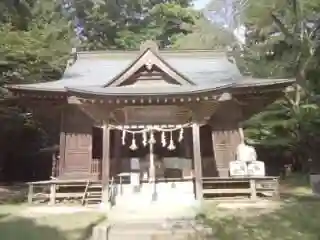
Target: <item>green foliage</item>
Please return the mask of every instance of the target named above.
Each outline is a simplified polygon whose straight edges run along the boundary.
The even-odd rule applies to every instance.
[[[58,10],[57,6],[50,1],[27,1],[20,2],[29,13],[20,17],[19,12],[15,11],[11,12],[11,18],[6,18],[0,28],[0,86],[7,84],[29,83],[47,80],[56,79],[60,77],[63,71],[70,49],[71,28],[67,21],[61,15]],[[22,28],[20,22],[25,23]],[[14,21],[9,20],[14,19]]]
[[[320,111],[319,106],[312,101],[313,97],[319,93],[320,56],[319,51],[320,21],[317,17],[314,10],[320,7],[320,2],[312,0],[292,0],[272,1],[261,0],[257,1],[249,1],[249,6],[246,10],[245,19],[249,27],[247,43],[241,49],[236,46],[233,54],[239,67],[244,74],[264,78],[295,78],[298,84],[294,86],[291,92],[286,93],[285,97],[268,107],[265,112],[256,115],[246,123],[246,134],[257,144],[268,145],[289,149],[305,159],[311,156],[316,152],[320,134],[320,127],[319,123]]]
[[[61,14],[59,2],[47,0],[27,0],[13,1],[5,0],[0,3],[0,109],[0,123],[1,127],[0,132],[0,169],[3,169],[6,161],[15,161],[24,159],[34,155],[45,142],[43,138],[44,134],[40,127],[22,109],[6,101],[9,97],[3,87],[4,85],[9,84],[35,83],[42,81],[47,81],[60,78],[65,67],[71,48],[72,29],[70,24]],[[0,171],[0,178],[4,176]]]
[[[192,29],[192,32],[186,35],[182,35],[177,39],[172,47],[178,49],[222,49],[226,47],[226,46],[234,41],[233,35],[221,28],[215,25],[208,20],[204,18],[201,14],[195,22],[195,24]]]
[[[114,48],[121,49],[135,49],[139,48],[140,43],[146,40],[155,40],[159,42],[161,47],[168,47],[182,34],[186,34],[190,32],[196,18],[196,13],[187,7],[190,5],[190,1],[186,0],[182,1],[174,0],[170,1],[158,0],[153,0],[111,1],[107,0],[95,1],[74,0],[74,6],[75,10],[73,14],[80,19],[83,20],[85,40],[82,43],[82,48],[90,50],[98,50]]]

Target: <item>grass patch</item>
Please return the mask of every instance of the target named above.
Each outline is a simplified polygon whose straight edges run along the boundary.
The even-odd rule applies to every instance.
[[[3,240],[87,240],[91,235],[93,227],[105,220],[105,216],[100,213],[92,212],[85,212],[70,214],[49,215],[41,217],[22,217],[17,214],[25,207],[21,206],[9,206],[2,205],[0,208],[0,239]]]
[[[205,220],[207,224],[211,227],[215,233],[215,235],[218,239],[227,240],[267,240],[271,239],[288,240],[316,240],[320,239],[320,232],[318,220],[320,217],[320,203],[317,201],[303,201],[301,202],[293,202],[287,203],[281,208],[273,212],[267,213],[259,214],[259,209],[251,209],[243,210],[234,215],[210,217]],[[247,216],[246,211],[255,211],[257,216]],[[244,216],[240,216],[242,212]]]
[[[298,174],[292,174],[292,175],[281,181],[281,192],[284,196],[288,194],[289,195],[300,196],[298,195],[303,196],[312,195],[312,191],[310,187],[309,176],[310,175]]]
[[[23,204],[17,205],[19,204],[0,204],[0,216],[9,215],[13,215],[18,213],[24,209],[25,209],[27,205]]]
[[[204,220],[213,230],[217,239],[228,240],[302,240],[320,240],[320,230],[318,221],[320,218],[320,200],[316,198],[312,197],[310,188],[307,180],[308,176],[292,176],[281,183],[284,191],[282,200],[278,208],[270,209],[264,209],[250,208],[233,210],[231,214],[223,214],[223,211],[218,209],[214,206],[211,206],[204,216]]]

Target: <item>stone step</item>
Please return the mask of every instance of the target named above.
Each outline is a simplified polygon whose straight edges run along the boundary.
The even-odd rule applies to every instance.
[[[125,221],[135,221],[163,219],[180,218],[194,218],[198,212],[198,208],[194,206],[188,206],[184,207],[178,206],[170,206],[161,204],[152,205],[141,207],[132,207],[132,208],[124,206],[116,206],[111,209],[108,214],[108,220],[118,222]]]

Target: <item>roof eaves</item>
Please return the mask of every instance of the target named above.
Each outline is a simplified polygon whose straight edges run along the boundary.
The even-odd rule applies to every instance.
[[[253,87],[260,87],[276,85],[286,84],[291,85],[289,84],[293,84],[297,81],[294,79],[263,79],[253,78],[251,79],[255,81],[251,81],[239,82],[235,84],[234,88],[238,88]],[[260,81],[257,81],[258,80]]]
[[[38,91],[45,92],[66,92],[66,89],[64,88],[53,88],[37,87],[31,86],[33,84],[23,84],[21,85],[8,85],[4,87],[11,91],[33,91],[40,92]],[[31,85],[29,86],[27,85]]]
[[[77,88],[65,88],[67,89],[67,93],[72,94],[82,94],[98,96],[109,96],[113,97],[122,96],[152,96],[163,95],[165,94],[166,96],[175,95],[197,94],[199,94],[207,92],[212,92],[222,90],[226,90],[232,88],[234,84],[225,84],[225,85],[213,87],[199,88],[194,87],[194,89],[190,88],[182,91],[175,91],[163,93],[153,92],[149,92],[144,89],[142,90],[144,91],[128,92],[99,92],[92,90]],[[149,87],[148,90],[150,90]]]

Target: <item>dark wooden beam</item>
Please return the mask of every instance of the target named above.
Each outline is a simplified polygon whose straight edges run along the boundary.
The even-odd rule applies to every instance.
[[[110,165],[110,126],[109,128],[106,124],[103,129],[103,146],[102,167],[101,172],[102,170],[102,187],[103,191],[102,196],[102,200],[103,204],[107,205],[109,200],[109,185]]]
[[[195,122],[202,122],[207,120],[211,117],[218,107],[220,103],[214,100],[212,101],[207,101],[201,102],[194,104],[189,104],[189,108],[191,109],[192,115],[192,120]]]
[[[202,162],[200,148],[200,128],[199,124],[193,124],[192,127],[193,147],[193,155],[194,165],[195,185],[195,192],[196,198],[197,200],[201,200],[203,199],[202,182]]]

